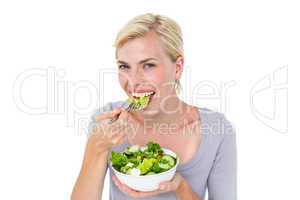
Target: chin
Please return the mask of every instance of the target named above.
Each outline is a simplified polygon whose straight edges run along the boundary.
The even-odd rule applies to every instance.
[[[146,108],[147,109],[141,111],[142,114],[146,116],[154,116],[160,113],[160,111],[159,106],[153,106],[153,104],[149,106]]]

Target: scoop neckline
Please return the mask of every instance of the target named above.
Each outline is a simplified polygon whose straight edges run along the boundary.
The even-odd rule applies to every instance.
[[[197,108],[198,116],[198,121],[200,121],[200,129],[201,139],[198,145],[195,155],[187,162],[183,164],[179,163],[177,167],[177,170],[180,171],[185,170],[193,166],[198,162],[200,155],[202,152],[203,145],[205,138],[206,134],[202,131],[206,131],[205,130],[203,127],[203,123],[205,119],[205,118],[202,111],[203,111],[203,109],[199,107],[195,107]],[[126,147],[131,145],[128,140],[128,137],[126,137],[124,144],[125,144],[124,146]]]

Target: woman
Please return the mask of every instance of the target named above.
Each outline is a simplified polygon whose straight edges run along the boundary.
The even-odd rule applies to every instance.
[[[223,114],[204,108],[199,108],[189,105],[178,98],[177,94],[184,65],[183,42],[180,27],[171,19],[162,15],[144,14],[136,17],[127,23],[118,34],[115,44],[119,78],[120,85],[129,97],[135,98],[151,94],[149,105],[144,110],[134,111],[126,111],[122,106],[124,102],[110,102],[93,115],[92,128],[86,147],[83,164],[72,194],[72,200],[79,200],[83,199],[96,200],[101,199],[105,175],[108,167],[107,161],[110,150],[121,151],[128,146],[135,144],[144,145],[149,141],[155,141],[163,147],[171,149],[178,154],[181,160],[175,176],[171,181],[161,183],[158,190],[151,192],[136,192],[120,182],[110,169],[110,200],[133,199],[137,198],[171,200],[175,199],[186,200],[204,200],[206,189],[208,189],[208,195],[210,200],[236,200],[236,155],[235,132],[231,124]],[[118,119],[112,123],[106,123],[113,118]]]

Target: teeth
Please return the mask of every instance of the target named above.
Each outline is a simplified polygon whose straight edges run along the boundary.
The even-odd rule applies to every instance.
[[[146,92],[144,93],[132,93],[132,96],[136,97],[140,97],[138,98],[151,95],[155,92]]]

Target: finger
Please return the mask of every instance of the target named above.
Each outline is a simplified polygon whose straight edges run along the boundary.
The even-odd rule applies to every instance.
[[[98,132],[105,136],[105,137],[110,138],[114,135],[120,132],[124,129],[122,124],[115,122],[111,124],[106,124],[101,122],[103,122],[103,120],[97,124],[94,131],[96,133]]]
[[[140,193],[132,189],[126,185],[121,183],[116,180],[116,184],[119,189],[124,193],[131,197],[136,198],[138,198],[142,196],[139,194]]]
[[[104,113],[95,117],[96,122],[98,122],[105,119],[110,119],[114,117],[120,113],[122,109],[120,108],[116,108],[116,109],[110,112]]]
[[[131,195],[135,195],[133,194],[131,194],[135,191],[131,189],[127,186],[121,183],[117,177],[115,176],[112,177],[113,181],[118,188],[123,192]]]
[[[124,143],[125,141],[125,137],[121,135],[119,136],[114,138],[112,141],[110,139],[109,141],[103,140],[97,142],[96,145],[98,151],[101,152],[104,150],[111,148],[115,146],[118,146]]]
[[[112,177],[114,181],[121,183],[120,180],[115,176],[117,175],[113,175]]]
[[[131,123],[138,123],[138,121],[133,117],[132,113],[129,112],[124,109],[124,111],[123,109],[119,117],[120,121],[123,121]]]
[[[178,173],[177,172],[171,181],[168,181],[160,183],[160,189],[164,190],[166,192],[175,191],[179,186],[183,180],[183,177]]]
[[[122,134],[121,134],[117,136],[113,138],[112,137],[111,143],[113,146],[117,146],[124,143],[126,135]]]
[[[172,182],[162,182],[164,183],[160,183],[159,188],[160,192],[161,191],[167,192],[170,191],[172,186]]]
[[[107,134],[108,138],[111,138],[121,134],[122,135],[124,135],[128,129],[127,127],[130,125],[126,124],[123,124],[116,122],[107,130]]]
[[[133,118],[131,113],[126,111],[123,111],[120,115],[118,121],[115,122],[123,125],[123,127],[122,131],[123,131],[128,135],[126,136],[132,137],[132,136],[134,137],[141,126],[140,122]]]
[[[98,138],[95,140],[103,141],[112,144],[111,141],[113,139],[116,141],[117,141],[125,135],[125,129],[127,128],[120,126],[122,125],[116,125],[118,126],[112,125],[108,125],[98,124],[96,128],[93,130],[92,135],[92,136]],[[115,142],[113,143],[114,145],[115,143]]]
[[[110,129],[112,133],[112,135],[119,134],[117,133],[122,133],[127,134],[132,132],[134,127],[133,124],[129,123],[126,121],[120,121],[119,119],[111,125]]]
[[[113,182],[117,185],[120,185],[121,183],[115,175],[113,175],[112,178]]]
[[[120,115],[119,118],[121,120],[126,121],[132,123],[138,123],[138,121],[131,115],[133,114],[125,110],[123,110]]]
[[[101,132],[103,132],[104,128],[102,124],[96,123],[94,123],[93,126],[92,131],[92,135],[96,135]]]
[[[108,143],[101,143],[103,144],[98,144],[97,147],[97,152],[100,153],[101,153],[106,150],[110,148],[112,146]]]
[[[122,123],[126,123],[128,120],[128,112],[127,111],[123,109],[120,113],[120,114],[116,122]]]
[[[107,122],[111,120],[107,118],[105,119],[103,119],[97,122],[94,122],[93,125],[92,133],[105,133],[106,131],[109,127],[108,123]],[[101,116],[102,118],[102,115]]]
[[[112,178],[114,183],[118,188],[118,189],[122,191],[121,184],[118,180],[117,181],[115,177],[114,177]]]
[[[138,198],[143,198],[152,197],[157,195],[163,193],[163,192],[157,190],[149,192],[140,192],[132,190],[130,192],[133,197]],[[128,193],[128,189],[126,188],[125,189]]]
[[[175,188],[176,190],[178,186],[182,180],[182,176],[178,173],[177,172],[171,181],[165,181],[160,183],[159,185],[159,189],[166,192],[175,190]]]

